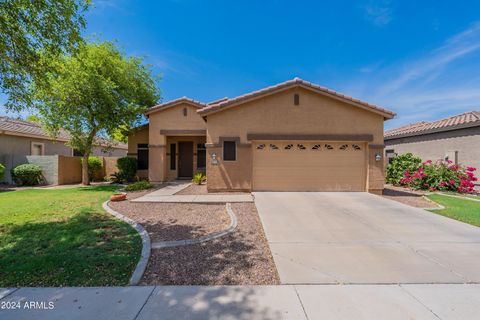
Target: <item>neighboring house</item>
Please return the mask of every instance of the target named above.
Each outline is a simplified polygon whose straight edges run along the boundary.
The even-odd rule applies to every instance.
[[[385,133],[386,157],[391,158],[398,154],[410,152],[418,156],[424,160],[432,160],[447,159],[459,164],[480,168],[480,112],[476,111],[472,111],[436,121],[430,122],[423,121],[387,131]]]
[[[152,181],[166,181],[191,177],[196,171],[206,171],[208,191],[259,190],[286,191],[368,191],[380,194],[384,186],[383,135],[384,121],[395,117],[393,112],[296,78],[283,83],[231,99],[225,98],[206,104],[185,97],[158,105],[147,110],[145,114],[149,119],[149,123],[136,129],[129,137],[128,154],[138,158],[138,174],[147,177]]]
[[[47,135],[39,124],[5,117],[0,117],[0,163],[6,165],[6,172],[5,181],[11,184],[10,169],[20,164],[27,163],[27,156],[55,155],[72,156],[80,156],[78,152],[65,144],[69,139],[69,135],[62,131],[55,140]],[[104,149],[107,141],[100,143],[94,147],[92,155],[99,156],[113,157],[118,156],[126,156],[127,152],[127,145],[123,144],[118,144],[109,149]]]

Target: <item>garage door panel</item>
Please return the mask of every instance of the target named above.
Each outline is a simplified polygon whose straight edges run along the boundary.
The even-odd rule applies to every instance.
[[[361,150],[355,150],[352,143],[331,143],[289,142],[279,143],[261,142],[265,146],[261,149],[255,147],[254,152],[253,179],[253,190],[264,191],[270,190],[275,191],[365,191],[366,181],[366,154],[364,144],[355,143],[355,147]],[[333,149],[331,151],[325,148],[318,150],[313,149],[314,146],[325,146],[326,144]],[[300,145],[306,149],[301,150],[296,146]],[[294,146],[286,151],[285,146]],[[278,149],[272,149],[270,145],[274,146]],[[340,149],[340,147],[347,148],[347,150]],[[259,142],[253,146],[259,146]]]

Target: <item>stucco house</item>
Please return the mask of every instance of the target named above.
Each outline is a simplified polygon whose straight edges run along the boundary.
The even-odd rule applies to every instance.
[[[480,111],[472,111],[432,122],[422,121],[386,131],[385,133],[386,155],[387,159],[399,154],[410,152],[417,155],[424,160],[429,160],[449,159],[455,163],[480,168]]]
[[[148,124],[135,129],[129,137],[128,154],[138,158],[140,176],[148,177],[152,181],[166,181],[191,177],[196,171],[205,171],[207,175],[207,187],[210,192],[239,190],[248,191],[365,191],[381,194],[384,183],[384,163],[383,159],[384,141],[384,121],[395,117],[393,112],[303,80],[297,78],[234,98],[224,98],[207,104],[184,97],[155,106],[147,110]]]
[[[6,174],[4,179],[7,183],[11,183],[10,169],[20,164],[28,162],[27,156],[45,156],[49,155],[70,156],[81,156],[78,152],[65,144],[69,141],[69,135],[65,132],[61,131],[58,137],[54,139],[47,135],[39,124],[7,117],[0,117],[0,162],[6,166]],[[99,140],[97,144],[93,149],[92,155],[108,157],[117,157],[126,156],[127,152],[127,144],[117,144],[106,150],[107,141]]]

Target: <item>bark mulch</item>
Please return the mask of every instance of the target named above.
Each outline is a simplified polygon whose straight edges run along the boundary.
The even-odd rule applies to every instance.
[[[408,205],[419,208],[439,208],[439,206],[433,202],[426,200],[423,196],[426,192],[410,190],[405,188],[390,186],[385,186],[383,194],[383,197],[402,203]]]
[[[131,218],[141,224],[148,232],[152,242],[191,239],[210,234],[214,232],[225,230],[230,225],[230,219],[225,209],[225,205],[191,204],[159,203],[133,203],[127,200],[119,202],[110,202],[108,206],[124,215]],[[138,192],[133,195],[128,193],[127,199],[141,196],[145,192]]]
[[[153,249],[147,269],[140,284],[147,285],[257,285],[279,284],[278,274],[255,207],[254,203],[238,203],[231,206],[238,220],[238,227],[232,234],[200,244],[173,248]]]
[[[199,185],[193,184],[185,188],[175,194],[178,195],[194,195],[215,194],[223,194],[227,195],[238,194],[247,194],[249,193],[243,192],[210,192],[210,194],[207,190],[207,185],[205,184]]]

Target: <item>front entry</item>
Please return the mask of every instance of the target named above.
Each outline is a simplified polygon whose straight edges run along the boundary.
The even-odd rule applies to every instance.
[[[179,153],[179,157],[178,161],[179,165],[178,172],[178,178],[191,178],[193,175],[193,141],[187,142],[178,142]]]

